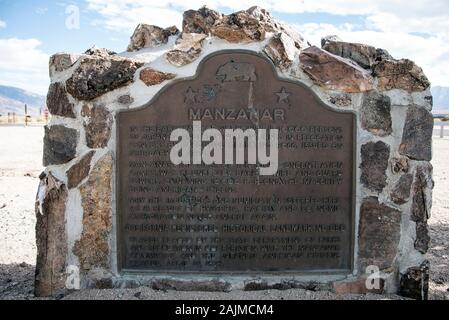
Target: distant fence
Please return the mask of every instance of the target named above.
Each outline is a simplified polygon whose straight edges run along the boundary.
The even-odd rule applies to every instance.
[[[433,135],[435,136],[439,136],[440,138],[444,138],[445,136],[449,137],[449,122],[436,122],[434,125],[434,130]]]

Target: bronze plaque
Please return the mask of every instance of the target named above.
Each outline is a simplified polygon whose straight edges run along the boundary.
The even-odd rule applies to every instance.
[[[216,272],[349,272],[352,268],[353,243],[354,165],[354,151],[355,117],[353,113],[333,111],[322,103],[311,90],[298,83],[278,78],[271,63],[264,57],[244,51],[223,51],[207,57],[200,65],[194,78],[176,81],[165,88],[146,105],[138,109],[123,111],[118,114],[117,177],[117,201],[119,266],[122,271],[195,272],[211,273]],[[239,130],[258,133],[260,129],[278,130],[278,167],[275,174],[261,174],[260,168],[268,166],[258,158],[255,165],[246,153],[243,162],[236,159],[238,143],[230,138],[231,144],[225,144],[227,130]],[[213,128],[221,134],[220,152],[216,150],[209,154],[224,159],[231,151],[228,161],[208,163],[202,155],[210,140],[195,143],[194,122],[201,125],[201,132]],[[171,141],[170,136],[177,128],[189,133],[190,145],[187,154],[189,161],[176,165],[170,160],[170,152],[179,141]],[[250,137],[243,140],[243,147],[248,149]],[[267,150],[274,138],[264,142]]]

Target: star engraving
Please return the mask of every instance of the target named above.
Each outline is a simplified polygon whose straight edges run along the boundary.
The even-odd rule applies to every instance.
[[[184,102],[191,102],[196,103],[196,93],[190,86],[186,92]]]
[[[289,98],[288,98],[291,93],[287,92],[285,88],[283,86],[281,90],[281,91],[275,94],[278,96],[278,103],[285,102],[283,103],[289,104]]]

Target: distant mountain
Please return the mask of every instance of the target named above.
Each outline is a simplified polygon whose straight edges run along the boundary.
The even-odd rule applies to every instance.
[[[449,87],[446,87],[436,86],[431,88],[431,90],[433,97],[433,109],[438,110],[449,109]]]
[[[24,115],[24,105],[27,104],[28,110],[28,114],[33,115],[38,115],[40,108],[44,107],[46,103],[46,97],[41,95],[24,90],[19,88],[0,85],[0,114],[4,116],[9,112],[14,112],[18,115]]]

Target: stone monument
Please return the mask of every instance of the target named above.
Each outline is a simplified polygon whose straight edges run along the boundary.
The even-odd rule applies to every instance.
[[[36,273],[36,296],[48,296],[78,289],[147,286],[157,289],[227,291],[234,289],[309,288],[346,293],[397,293],[420,300],[427,297],[429,265],[425,257],[429,242],[427,220],[430,216],[432,187],[431,142],[433,125],[430,84],[420,68],[410,60],[393,58],[387,51],[362,44],[344,42],[333,35],[322,39],[321,48],[311,46],[297,33],[287,26],[275,21],[266,10],[256,7],[227,15],[205,8],[185,11],[181,32],[176,27],[164,28],[140,23],[132,36],[127,52],[117,54],[106,49],[91,48],[82,55],[59,53],[50,58],[51,83],[46,102],[52,118],[45,130],[43,163],[47,167],[42,174],[36,201],[38,255]]]

